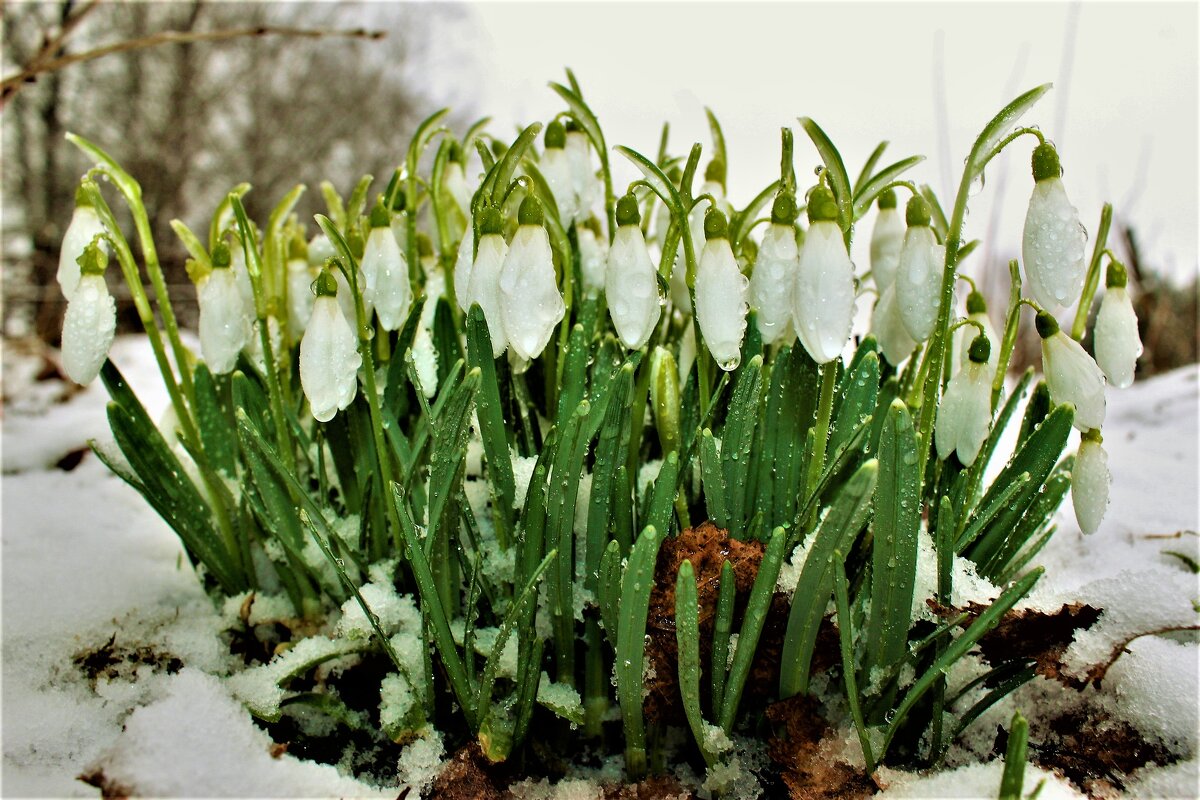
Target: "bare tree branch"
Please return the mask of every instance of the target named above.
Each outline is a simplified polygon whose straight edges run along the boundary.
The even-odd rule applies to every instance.
[[[259,27],[201,32],[166,31],[139,38],[127,40],[81,52],[44,60],[41,51],[32,62],[21,71],[0,81],[0,108],[22,87],[35,81],[40,75],[57,71],[74,64],[93,60],[109,55],[159,46],[165,44],[180,44],[198,42],[214,42],[240,38],[279,36],[308,38],[341,37],[375,40],[384,38],[387,34],[382,31],[369,31],[364,29],[344,30],[330,30],[259,26]],[[60,47],[65,33],[57,37],[54,43],[55,48]],[[94,3],[75,16],[80,16],[94,5]]]

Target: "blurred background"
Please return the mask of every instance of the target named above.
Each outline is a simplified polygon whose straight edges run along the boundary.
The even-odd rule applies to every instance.
[[[55,281],[58,243],[71,214],[74,187],[88,164],[62,137],[73,130],[106,148],[142,183],[178,313],[185,322],[194,316],[194,292],[183,271],[184,254],[168,225],[176,217],[201,230],[226,192],[242,180],[253,184],[247,210],[260,218],[297,182],[310,186],[301,214],[322,210],[317,184],[327,178],[345,193],[364,172],[385,180],[400,160],[416,122],[438,107],[451,106],[456,130],[490,114],[492,134],[510,139],[518,124],[550,119],[563,105],[545,85],[571,66],[612,143],[653,154],[667,120],[672,152],[685,152],[695,140],[711,148],[704,106],[720,118],[728,144],[730,198],[739,207],[778,175],[779,129],[803,114],[817,119],[838,146],[853,174],[880,140],[890,140],[884,164],[917,152],[928,157],[910,176],[935,188],[949,206],[964,157],[980,127],[1010,98],[1042,82],[1056,87],[1027,118],[1060,147],[1069,195],[1093,235],[1105,200],[1117,208],[1109,245],[1130,265],[1147,349],[1142,375],[1196,360],[1198,116],[1197,4],[635,3],[349,3],[97,2],[4,3],[2,75],[4,79],[50,60],[166,32],[212,32],[282,26],[334,32],[361,29],[386,33],[385,37],[242,36],[221,41],[158,45],[78,63],[5,88],[2,111],[3,329],[6,337],[56,342],[65,306]],[[1019,255],[1021,226],[1032,182],[1023,142],[992,163],[984,190],[972,201],[966,236],[985,241],[964,267],[987,287],[997,317],[1007,291],[1007,261]],[[801,133],[796,140],[800,181],[820,161]],[[860,227],[853,256],[865,269],[870,217]],[[614,161],[617,190],[635,175]]]

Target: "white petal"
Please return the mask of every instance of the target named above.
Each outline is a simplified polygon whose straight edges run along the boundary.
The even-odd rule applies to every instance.
[[[587,218],[600,197],[601,188],[591,161],[590,145],[585,132],[573,131],[566,134],[565,150],[570,165],[572,180],[575,191],[578,218]]]
[[[244,250],[240,243],[235,240],[230,248],[231,264],[230,270],[235,277],[239,296],[241,300],[244,314],[251,319],[257,316],[252,283],[249,274]]]
[[[1113,386],[1119,389],[1128,388],[1133,382],[1137,359],[1144,351],[1138,330],[1137,317],[1126,289],[1114,287],[1106,290],[1101,302],[1094,329],[1094,348],[1097,362]]]
[[[411,308],[413,296],[409,276],[407,261],[387,229],[377,229],[387,244],[383,247],[387,257],[380,258],[377,264],[376,282],[374,294],[374,306],[381,326],[384,330],[391,331],[397,330],[404,322]]]
[[[905,235],[905,224],[901,213],[895,208],[879,209],[872,232],[870,244],[870,265],[877,288],[881,291],[891,285],[894,280]]]
[[[438,380],[438,355],[429,328],[422,325],[417,328],[411,350],[414,364],[423,393],[426,398],[432,398],[437,394]],[[434,304],[434,300],[427,300],[426,305]]]
[[[62,358],[64,370],[71,379],[81,385],[90,383],[97,375],[107,355],[115,335],[116,319],[115,303],[108,290],[102,275],[85,275],[78,281],[66,311],[62,336]]]
[[[501,315],[510,347],[523,359],[532,360],[541,354],[565,312],[565,305],[557,285],[548,235],[543,227],[536,225],[522,225],[517,230],[504,261],[500,275]]]
[[[562,224],[565,229],[579,217],[579,207],[571,164],[565,148],[547,148],[538,162],[538,168],[545,179],[555,199]]]
[[[502,237],[496,233],[480,237],[477,255],[472,269],[469,287],[467,291],[467,308],[474,304],[480,305],[486,319],[492,344],[494,358],[498,358],[508,346],[508,338],[505,331],[501,308],[501,297],[499,285],[501,272],[509,248]]]
[[[321,268],[325,263],[327,259],[335,257],[337,254],[333,245],[328,238],[322,233],[318,233],[308,242],[308,258],[310,266]]]
[[[1030,201],[1024,226],[1022,254],[1029,292],[1033,299],[1046,310],[1051,311],[1060,306],[1068,306],[1074,303],[1079,297],[1086,270],[1084,261],[1086,233],[1079,220],[1078,212],[1069,202],[1061,179],[1052,178],[1036,182]]]
[[[199,307],[199,336],[203,358],[213,374],[226,374],[233,369],[239,353],[249,341],[252,333],[252,318],[246,313],[238,284],[238,279],[231,268],[214,269],[198,288],[197,298]]]
[[[251,325],[251,331],[244,349],[248,357],[260,372],[264,372],[266,367],[260,331],[260,323],[255,319]],[[267,317],[268,336],[269,336],[273,354],[277,362],[282,348],[282,336],[278,320],[273,315]]]
[[[375,305],[376,293],[380,274],[386,270],[395,270],[397,263],[404,258],[396,241],[389,228],[380,227],[371,229],[368,235],[360,265],[362,284],[361,288],[365,302]]]
[[[103,234],[105,230],[94,208],[90,206],[80,206],[75,209],[61,244],[57,278],[64,296],[70,300],[80,280],[80,269],[77,260],[97,235]],[[106,243],[101,246],[108,250]]]
[[[626,225],[618,228],[608,255],[605,286],[610,315],[622,343],[628,348],[637,349],[645,345],[659,320],[661,311],[656,272],[641,230],[637,225]]]
[[[605,285],[608,256],[608,245],[605,239],[597,237],[595,233],[589,228],[584,227],[577,229],[578,242],[583,285],[588,294],[594,294],[603,289]]]
[[[908,333],[917,341],[923,341],[929,337],[937,320],[943,271],[944,248],[937,244],[931,228],[927,226],[912,226],[906,232],[895,279],[896,295],[901,318]]]
[[[764,344],[772,344],[779,339],[789,344],[795,337],[792,320],[791,287],[799,267],[799,255],[793,226],[771,223],[759,248],[750,283],[750,306],[757,311],[757,324]]]
[[[462,238],[457,254],[454,269],[454,288],[457,302],[461,310],[465,313],[469,310],[468,292],[473,264],[474,234],[469,229]]]
[[[935,433],[935,440],[939,458],[944,459],[952,452],[957,451],[959,459],[965,466],[971,466],[987,436],[991,417],[990,394],[993,374],[987,363],[982,364],[970,363],[952,377],[938,409]]]
[[[1111,477],[1108,469],[1106,452],[1100,443],[1085,438],[1080,444],[1073,468],[1071,485],[1073,506],[1081,529],[1085,534],[1095,533],[1107,510]]]
[[[910,356],[918,344],[908,333],[901,319],[895,296],[895,288],[894,284],[884,290],[874,309],[872,329],[887,360],[894,366],[898,365]]]
[[[728,371],[735,369],[740,362],[742,341],[745,333],[748,310],[748,279],[740,272],[727,238],[708,240],[700,254],[695,283],[696,319],[705,343],[721,369]]]
[[[1097,364],[1078,342],[1060,331],[1042,341],[1043,369],[1051,398],[1056,403],[1069,403],[1075,406],[1074,426],[1082,431],[1101,428],[1105,414],[1105,378]]]
[[[801,342],[815,362],[824,364],[838,357],[849,339],[854,312],[855,298],[853,274],[854,267],[847,252],[841,230],[832,221],[818,221],[811,225],[799,254],[799,262],[792,296],[794,323]]]
[[[312,286],[316,276],[305,259],[294,259],[288,262],[288,329],[290,338],[294,341],[299,340],[310,318],[315,297]]]
[[[470,207],[473,191],[467,180],[462,163],[452,161],[447,163],[443,175],[443,187],[447,189],[465,219],[470,219]]]
[[[330,420],[338,411],[347,408],[357,392],[357,372],[361,364],[361,356],[357,351],[355,334],[343,315],[337,302],[333,297],[324,296],[315,298],[313,313],[300,347],[300,373],[303,390],[309,401],[314,418],[322,422]]]

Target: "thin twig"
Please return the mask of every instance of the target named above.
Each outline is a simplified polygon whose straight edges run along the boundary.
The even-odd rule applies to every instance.
[[[1135,634],[1120,642],[1112,649],[1110,658],[1105,663],[1096,665],[1089,669],[1087,675],[1087,681],[1095,683],[1098,688],[1106,673],[1126,651],[1127,647],[1135,640],[1142,637],[1175,632],[1200,631],[1200,625],[1181,625],[1179,626],[1168,626]]]
[[[342,30],[330,30],[257,26],[258,27],[201,32],[166,31],[135,39],[126,40],[79,53],[72,54],[49,60],[36,59],[20,72],[5,78],[0,83],[0,107],[23,86],[36,80],[40,75],[57,71],[74,64],[93,60],[109,55],[168,44],[223,41],[237,38],[271,36],[318,38],[333,36],[374,40],[380,40],[387,34],[383,31],[371,31],[364,29]]]

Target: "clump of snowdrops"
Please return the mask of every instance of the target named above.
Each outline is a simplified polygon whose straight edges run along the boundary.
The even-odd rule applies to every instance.
[[[694,564],[684,560],[674,584],[679,683],[694,757],[712,767],[729,757],[731,734],[763,735],[763,708],[741,700],[773,595],[782,590],[790,606],[773,697],[842,693],[867,765],[933,765],[958,733],[1034,673],[1016,660],[992,665],[985,700],[962,709],[949,669],[1036,584],[1042,570],[1028,565],[1054,531],[1053,516],[1070,489],[1081,528],[1094,532],[1106,510],[1109,479],[1101,435],[1107,386],[1128,387],[1140,348],[1123,267],[1104,246],[1112,210],[1106,205],[1091,257],[1052,142],[1016,123],[1050,87],[1040,86],[1015,99],[985,126],[971,150],[948,218],[933,190],[903,177],[923,160],[915,155],[880,168],[881,144],[853,182],[835,145],[811,118],[798,121],[821,157],[812,186],[797,183],[791,128],[782,129],[781,173],[741,208],[727,198],[724,135],[710,112],[713,146],[701,174],[702,145],[674,155],[665,128],[656,157],[609,143],[571,75],[568,85],[551,84],[565,111],[505,142],[478,123],[458,135],[435,113],[414,132],[404,160],[384,186],[365,176],[346,199],[323,183],[327,212],[306,223],[293,212],[305,186],[286,195],[264,222],[247,218],[239,185],[218,205],[205,238],[175,220],[198,292],[200,353],[185,347],[176,324],[137,182],[91,142],[69,137],[96,165],[81,181],[58,276],[70,303],[63,332],[63,364],[76,382],[104,379],[118,451],[95,450],[174,527],[213,598],[275,597],[281,619],[308,620],[274,659],[237,677],[251,711],[270,721],[300,702],[346,725],[336,693],[319,702],[290,686],[331,658],[374,655],[390,662],[375,720],[383,736],[398,741],[462,730],[495,762],[517,754],[531,736],[577,737],[623,753],[631,778],[662,764],[663,722],[643,714],[647,616],[660,544],[702,520],[765,547],[751,592],[739,598],[727,564],[717,603],[700,625]],[[967,205],[989,162],[1005,148],[1032,143],[1032,194],[1008,306],[994,317],[960,265],[979,242],[963,239]],[[155,425],[106,355],[116,324],[103,273],[113,255],[132,294],[171,398],[169,418]],[[1045,377],[1004,384],[1022,304],[1036,310]],[[963,563],[999,588],[997,600],[973,618],[955,609],[953,578]],[[829,607],[841,645],[832,680],[813,683],[813,653]],[[140,258],[117,224],[101,187],[108,180],[133,212]],[[984,476],[1027,393],[1014,452],[990,484]],[[875,205],[868,266],[851,263],[848,247]],[[1102,275],[1108,284],[1095,321],[1095,359],[1080,344]],[[623,188],[613,185],[611,158],[628,158],[643,176]],[[856,307],[874,303],[870,331],[853,331]],[[1076,454],[1063,457],[1072,425],[1083,433]],[[950,610],[934,618],[925,600]],[[1070,324],[1055,316],[1075,305]]]

